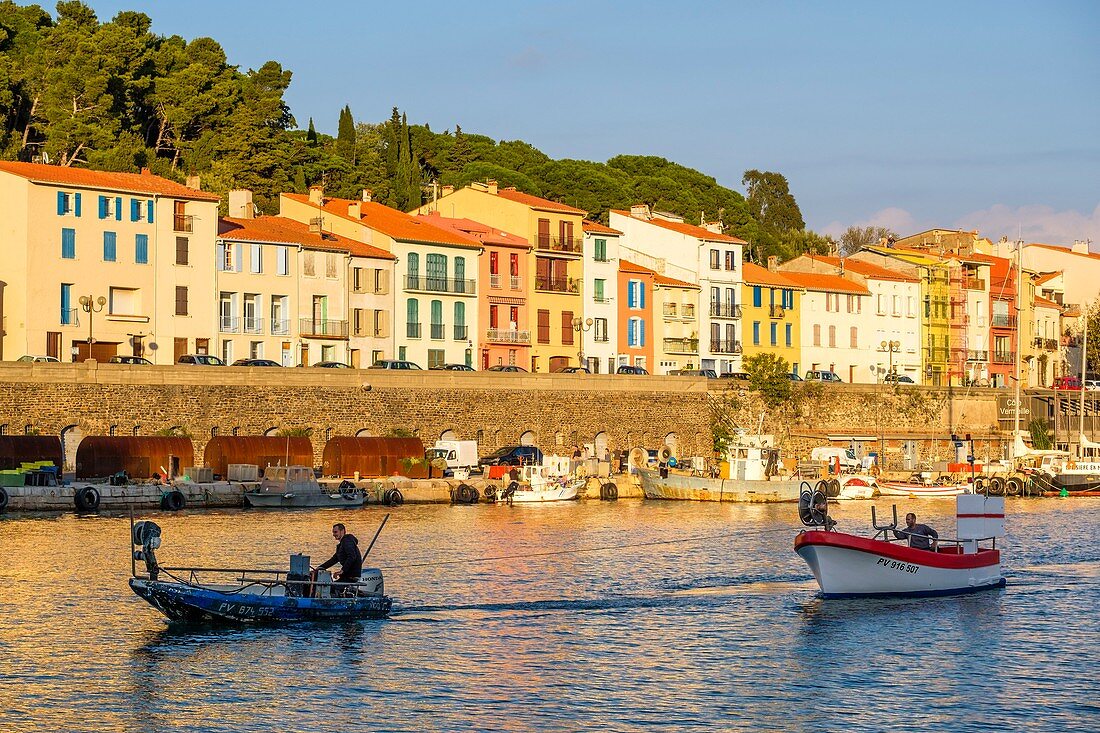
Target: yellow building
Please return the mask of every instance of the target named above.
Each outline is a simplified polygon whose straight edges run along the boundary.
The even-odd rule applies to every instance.
[[[661,330],[654,338],[656,368],[653,374],[666,374],[675,370],[692,370],[700,368],[700,320],[697,312],[701,290],[699,285],[675,279],[659,273],[654,273],[654,322]]]
[[[800,286],[783,275],[754,264],[745,262],[742,269],[743,336],[746,343],[737,345],[738,351],[746,357],[762,353],[770,353],[785,359],[790,366],[793,373],[800,373]]]
[[[64,361],[94,358],[103,362],[116,355],[138,355],[160,364],[169,364],[188,352],[210,353],[215,330],[213,283],[215,240],[217,234],[219,197],[175,182],[144,171],[140,174],[107,172],[19,162],[0,162],[0,360],[14,360],[25,354],[52,356]]]
[[[532,372],[548,372],[577,362],[579,347],[573,319],[581,318],[584,310],[582,296],[583,221],[586,211],[508,188],[500,189],[495,182],[472,184],[457,191],[445,186],[439,199],[420,208],[417,213],[440,212],[443,216],[467,218],[493,226],[525,238],[535,246],[529,255],[529,271],[535,274],[534,288],[529,290],[528,308],[535,326],[532,342]]]

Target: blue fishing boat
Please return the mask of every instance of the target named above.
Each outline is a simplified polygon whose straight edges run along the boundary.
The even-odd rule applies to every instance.
[[[357,583],[336,583],[327,571],[310,569],[309,556],[291,555],[289,570],[222,568],[173,567],[159,565],[155,554],[161,543],[161,528],[151,521],[139,521],[131,525],[132,544],[141,548],[132,552],[132,576],[129,583],[133,591],[172,621],[199,623],[276,623],[330,620],[381,619],[390,613],[392,602],[384,593],[383,575],[378,568],[364,568]],[[146,574],[139,574],[137,561],[144,561]]]

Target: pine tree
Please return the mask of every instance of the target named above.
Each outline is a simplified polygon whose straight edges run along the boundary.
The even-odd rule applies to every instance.
[[[317,135],[312,117],[310,117],[308,127],[306,138],[310,146],[315,146],[318,140]]]
[[[349,106],[345,106],[340,114],[338,126],[338,134],[336,144],[337,154],[355,166],[355,137],[356,137],[354,120]]]

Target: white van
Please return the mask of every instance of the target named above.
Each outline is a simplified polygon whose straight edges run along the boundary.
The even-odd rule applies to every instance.
[[[437,440],[433,447],[427,451],[429,461],[438,458],[444,458],[447,462],[447,470],[452,471],[457,470],[467,470],[476,471],[479,465],[478,446],[476,441]]]
[[[835,459],[839,459],[841,467],[848,470],[859,470],[861,466],[861,461],[857,458],[852,450],[840,447],[824,446],[813,448],[811,452],[811,460],[816,461],[828,461],[831,465]]]

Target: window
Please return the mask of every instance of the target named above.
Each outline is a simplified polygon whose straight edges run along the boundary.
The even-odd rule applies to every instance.
[[[103,261],[113,262],[117,260],[116,243],[117,238],[115,232],[104,232],[103,239]]]
[[[598,262],[608,262],[606,249],[607,248],[605,239],[594,239],[594,260]]]
[[[113,218],[117,220],[122,220],[122,197],[112,197],[100,195],[98,198],[99,208],[99,219],[106,219]]]
[[[68,193],[61,191],[57,191],[57,214],[60,216],[71,214],[77,217],[81,216],[81,193]]]
[[[573,336],[574,332],[573,325],[573,312],[569,311],[562,311],[562,336],[561,340],[563,345],[571,345],[574,341]]]
[[[754,307],[762,307],[762,294],[761,287],[757,286],[753,286],[753,303]]]
[[[142,204],[141,200],[130,198],[130,221],[135,222],[141,220],[141,212]]]
[[[447,291],[447,259],[445,255],[437,254],[428,254],[426,258],[427,289],[435,291]]]
[[[352,270],[352,288],[353,292],[363,292],[364,279],[363,278],[363,268],[354,267]]]
[[[828,332],[829,340],[828,344],[830,348],[836,348],[836,327],[830,324]]]
[[[149,234],[134,234],[134,262],[140,265],[149,265]]]
[[[606,318],[595,318],[593,331],[594,335],[594,339],[596,342],[605,343],[609,341],[607,328],[608,322]]]
[[[428,349],[427,354],[427,365],[429,369],[441,366],[445,363],[445,350],[441,349]]]
[[[61,256],[65,259],[75,259],[75,229],[63,228],[61,240]]]
[[[645,324],[642,319],[635,317],[628,320],[628,346],[640,348],[645,346]]]
[[[736,269],[736,253],[733,251],[725,251],[725,270],[732,271]]]
[[[519,277],[519,255],[514,253],[510,254],[510,275],[513,277]]]
[[[778,343],[777,333],[778,329],[778,323],[774,322],[771,322],[770,327],[770,344],[775,347]]]
[[[788,348],[792,346],[792,324],[789,323],[785,325],[785,344]]]
[[[489,271],[491,275],[499,275],[499,253],[495,251],[490,251],[489,262]]]
[[[712,249],[710,252],[710,269],[715,270],[719,270],[721,263],[721,255],[720,251],[716,249]]]
[[[454,271],[455,285],[454,292],[462,293],[466,292],[465,259],[464,257],[455,257],[454,262]]]
[[[813,339],[812,344],[817,347],[821,347],[821,328],[820,324],[814,324],[812,329]]]
[[[442,301],[438,300],[431,300],[430,305],[431,333],[431,339],[440,340],[444,338],[444,328],[442,312]]]
[[[338,278],[339,262],[339,256],[335,253],[327,253],[325,262],[326,264],[326,278],[333,279]]]
[[[858,327],[850,327],[850,348],[858,348]]]
[[[760,321],[753,321],[753,345],[760,345]]]
[[[499,327],[499,313],[497,305],[490,305],[489,316],[489,328],[496,329]]]
[[[606,299],[605,293],[606,279],[595,279],[594,282],[593,292],[594,302],[604,302]]]
[[[894,295],[892,298],[892,315],[897,316],[901,316],[901,309],[900,296]]]
[[[379,338],[384,338],[388,337],[387,320],[388,311],[382,310],[373,310],[373,324],[374,328],[373,333],[374,337]]]
[[[418,308],[418,300],[414,298],[407,299],[407,312],[406,316],[407,324],[407,337],[412,338],[420,338],[420,328]]]
[[[289,251],[287,247],[276,247],[277,275],[289,275]]]
[[[188,316],[188,288],[185,286],[175,286],[175,315],[180,316]]]
[[[176,236],[176,265],[189,265],[189,241],[188,237]]]
[[[260,244],[252,244],[250,247],[250,272],[254,274],[258,274],[262,273],[262,249]]]
[[[76,321],[76,313],[71,304],[71,284],[61,283],[60,302],[60,325],[74,325]]]
[[[136,289],[111,287],[109,290],[109,313],[113,315],[137,315],[140,311],[139,291]]]
[[[386,270],[380,269],[374,269],[374,294],[388,294],[388,274]]]
[[[539,343],[546,344],[550,344],[550,311],[540,309],[537,313],[537,338]]]
[[[454,340],[459,341],[465,341],[468,337],[468,330],[466,324],[466,316],[465,312],[466,304],[463,302],[456,302],[454,305]]]
[[[315,254],[311,251],[304,251],[302,254],[302,267],[303,275],[312,277],[315,276],[316,271],[315,266]]]

